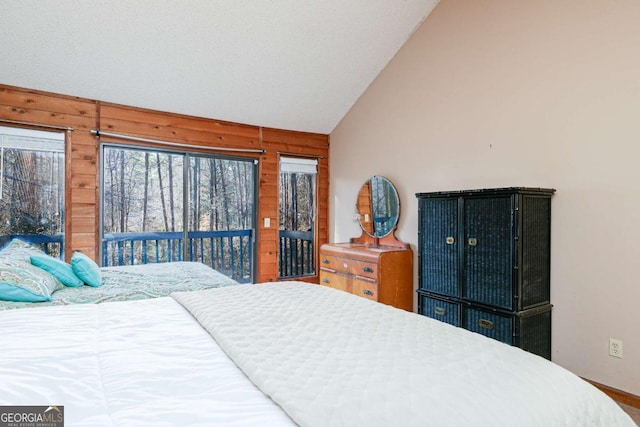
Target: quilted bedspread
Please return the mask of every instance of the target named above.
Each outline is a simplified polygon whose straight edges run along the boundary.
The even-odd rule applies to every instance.
[[[20,303],[4,301],[0,301],[0,310],[6,309],[58,305],[97,303],[155,298],[168,295],[173,292],[199,290],[234,285],[238,282],[211,268],[201,263],[195,262],[172,262],[129,266],[107,267],[101,268],[102,286],[97,288],[86,286],[76,287],[65,287],[53,293],[51,301],[39,303]]]
[[[609,397],[565,369],[542,358],[471,332],[329,288],[296,282],[256,285],[244,285],[219,289],[172,294],[211,334],[225,352],[257,387],[279,404],[296,423],[305,426],[544,426],[635,426],[633,422]]]

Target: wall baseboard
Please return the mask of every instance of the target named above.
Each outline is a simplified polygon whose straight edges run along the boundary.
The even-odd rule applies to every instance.
[[[640,397],[627,392],[610,387],[585,378],[584,379],[588,382],[595,386],[606,394],[613,399],[618,402],[640,409]]]

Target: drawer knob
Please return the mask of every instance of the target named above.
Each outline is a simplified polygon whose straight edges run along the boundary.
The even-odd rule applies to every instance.
[[[454,237],[446,237],[446,244],[451,245],[455,243],[455,241]]]
[[[373,273],[374,271],[374,269],[370,267],[365,267],[364,266],[363,271],[369,273]]]
[[[371,296],[375,295],[374,294],[374,292],[368,289],[366,289],[363,291],[364,295]]]
[[[322,281],[324,283],[330,283],[330,280],[327,278],[323,278]]]
[[[329,264],[330,261],[329,260],[325,258],[325,259],[322,260],[322,263],[327,264]]]
[[[493,330],[494,326],[494,323],[488,320],[484,319],[479,319],[478,324],[481,328],[487,329],[489,330]]]
[[[471,246],[476,246],[477,244],[477,239],[475,238],[469,238],[468,241],[468,245]]]

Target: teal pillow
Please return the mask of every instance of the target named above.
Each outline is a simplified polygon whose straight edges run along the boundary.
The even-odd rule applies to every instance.
[[[26,262],[18,260],[14,260],[0,259],[0,300],[22,302],[37,302],[50,301],[51,295],[57,288],[59,282],[50,274]]]
[[[76,276],[86,284],[93,287],[99,287],[102,285],[101,272],[99,266],[90,258],[86,255],[80,252],[75,252],[72,257],[71,264],[72,269]]]
[[[45,271],[50,273],[66,286],[71,287],[78,287],[83,286],[84,282],[77,277],[73,271],[72,267],[68,264],[60,260],[47,255],[31,255],[30,260],[31,264],[44,270]]]

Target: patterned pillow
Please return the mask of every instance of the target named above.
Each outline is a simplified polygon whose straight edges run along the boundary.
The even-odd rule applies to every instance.
[[[53,279],[56,284],[55,288],[51,292],[62,289],[64,288],[64,284],[55,277],[44,270],[35,270],[31,269],[31,256],[47,256],[42,250],[28,243],[16,238],[12,240],[0,250],[0,262],[12,264],[19,261],[28,264],[30,270],[35,274],[42,274],[49,280]]]
[[[0,250],[0,257],[4,257],[9,258],[16,260],[21,260],[29,263],[30,255],[42,255],[45,253],[38,248],[26,242],[16,238],[13,239],[5,246]]]
[[[19,260],[11,260],[4,257],[0,259],[0,300],[23,302],[35,302],[50,301],[51,294],[56,290],[60,282],[55,279],[52,275],[26,262]]]

